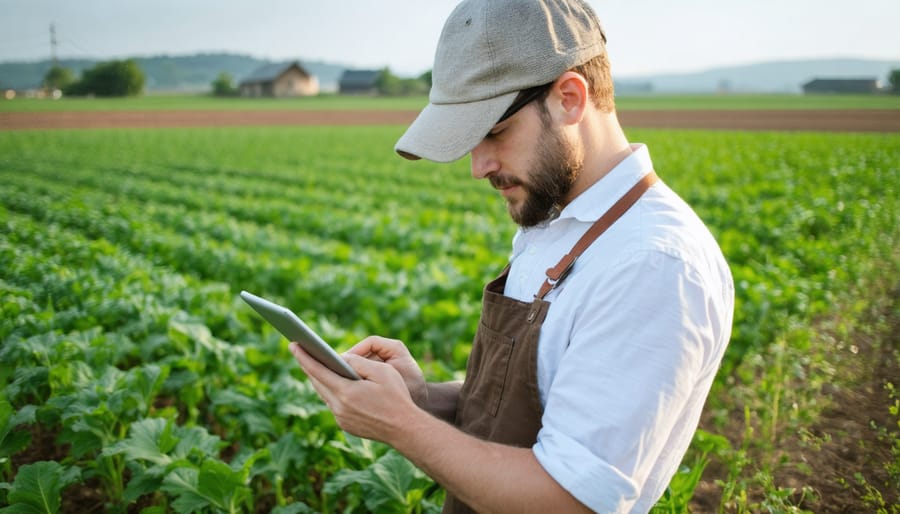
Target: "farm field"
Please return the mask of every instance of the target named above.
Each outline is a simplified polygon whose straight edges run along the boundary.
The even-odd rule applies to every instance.
[[[225,98],[202,95],[146,95],[140,97],[118,98],[65,98],[58,100],[19,98],[0,102],[0,112],[119,111],[198,110],[208,111],[301,110],[387,110],[418,111],[428,103],[427,97],[382,97],[331,95],[289,99],[247,98]],[[617,105],[621,111],[644,110],[768,110],[853,109],[900,110],[900,95],[754,95],[730,94],[724,95],[629,95],[617,97]]]
[[[448,165],[406,162],[391,151],[403,126],[255,127],[0,131],[0,505],[34,505],[40,490],[47,501],[39,512],[439,512],[443,491],[390,448],[343,434],[297,368],[282,339],[237,298],[243,288],[291,306],[330,342],[344,349],[371,332],[405,340],[432,380],[460,377],[477,321],[482,287],[505,263],[514,229],[500,197],[487,184],[470,179],[467,160]],[[718,238],[738,286],[734,335],[692,448],[658,512],[781,512],[897,509],[900,504],[900,395],[894,388],[900,367],[896,333],[900,262],[900,134],[735,132],[633,129],[628,137],[649,144],[658,175],[693,206]],[[826,425],[831,409],[858,385],[877,386],[860,432]],[[830,455],[836,445],[853,446],[858,466]]]
[[[290,99],[219,98],[204,96],[149,96],[133,98],[65,98],[58,101],[26,98],[0,102],[0,130],[79,128],[215,127],[234,126],[281,126],[408,125],[427,102],[427,98],[384,98],[322,95],[317,97]],[[626,128],[670,128],[746,130],[783,130],[857,132],[900,132],[900,95],[867,96],[729,95],[686,96],[632,96],[618,99],[619,119]]]

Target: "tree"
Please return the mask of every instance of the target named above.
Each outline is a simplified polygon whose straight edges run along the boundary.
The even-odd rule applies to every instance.
[[[59,66],[52,66],[44,76],[43,83],[44,87],[53,90],[64,90],[76,81],[75,77],[73,73],[70,69]]]
[[[211,83],[214,96],[235,96],[240,92],[233,84],[232,77],[226,72],[221,72],[215,80]]]
[[[893,69],[889,75],[889,81],[892,87],[892,94],[900,94],[900,69]]]
[[[428,89],[430,90],[432,86],[433,82],[432,81],[432,70],[428,70],[419,76],[419,80],[426,84]]]
[[[399,94],[400,90],[400,78],[393,74],[389,68],[385,66],[379,73],[375,81],[375,86],[379,94],[386,96],[395,96]]]
[[[145,80],[144,73],[133,59],[128,60],[104,62],[84,71],[81,80],[73,84],[64,91],[68,94],[75,95],[120,96],[136,96],[142,93]]]
[[[418,78],[401,78],[395,75],[387,67],[382,69],[375,81],[375,85],[379,94],[385,96],[406,96],[427,94],[430,86],[424,79],[424,75]],[[430,71],[427,76],[430,80]]]

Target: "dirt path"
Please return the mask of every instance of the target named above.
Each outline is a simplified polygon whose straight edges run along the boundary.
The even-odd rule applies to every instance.
[[[47,129],[176,127],[319,125],[406,125],[414,119],[418,112],[374,110],[352,111],[314,111],[310,110],[270,111],[198,111],[97,111],[75,112],[0,112],[0,130]],[[800,130],[864,132],[900,132],[900,110],[660,110],[656,111],[624,111],[619,113],[620,120],[625,128],[672,128],[758,130]]]

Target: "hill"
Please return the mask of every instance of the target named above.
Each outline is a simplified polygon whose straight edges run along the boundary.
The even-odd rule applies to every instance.
[[[616,77],[617,92],[621,94],[638,93],[708,93],[723,92],[746,93],[800,93],[803,84],[814,78],[875,78],[886,83],[890,69],[900,68],[900,60],[892,61],[854,59],[827,59],[819,60],[770,62],[712,69],[689,73]],[[237,83],[259,67],[277,62],[244,55],[225,53],[205,53],[196,55],[139,57],[134,58],[147,76],[147,92],[190,92],[209,91],[211,82],[222,72],[228,72]],[[0,63],[0,88],[26,89],[38,87],[51,64],[49,60],[34,62],[12,62]],[[346,66],[297,58],[309,72],[317,76],[323,91],[334,91]],[[63,59],[59,63],[78,74],[100,61],[84,59],[79,60]]]
[[[886,85],[890,70],[900,68],[900,60],[892,61],[853,59],[826,59],[822,60],[798,60],[758,63],[738,66],[717,68],[690,73],[667,74],[621,77],[616,79],[618,91],[622,93],[709,93],[722,92],[745,93],[801,93],[803,84],[815,78],[874,78]]]
[[[190,92],[209,91],[211,82],[222,72],[228,72],[236,84],[260,67],[278,62],[243,55],[224,53],[210,53],[184,56],[164,56],[138,57],[134,58],[146,76],[146,89],[150,92]],[[25,89],[38,87],[47,71],[53,65],[50,60],[32,62],[12,62],[0,63],[0,88]],[[297,59],[307,71],[317,76],[323,91],[336,90],[340,76],[346,67],[334,64]],[[85,59],[60,59],[59,65],[71,69],[76,75],[102,61]]]

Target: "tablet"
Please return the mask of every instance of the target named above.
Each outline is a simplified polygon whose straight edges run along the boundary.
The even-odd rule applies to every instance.
[[[311,329],[295,314],[291,310],[260,297],[246,291],[241,291],[240,296],[246,302],[290,341],[295,342],[313,357],[333,371],[347,378],[356,380],[360,378],[357,374],[339,354]]]

